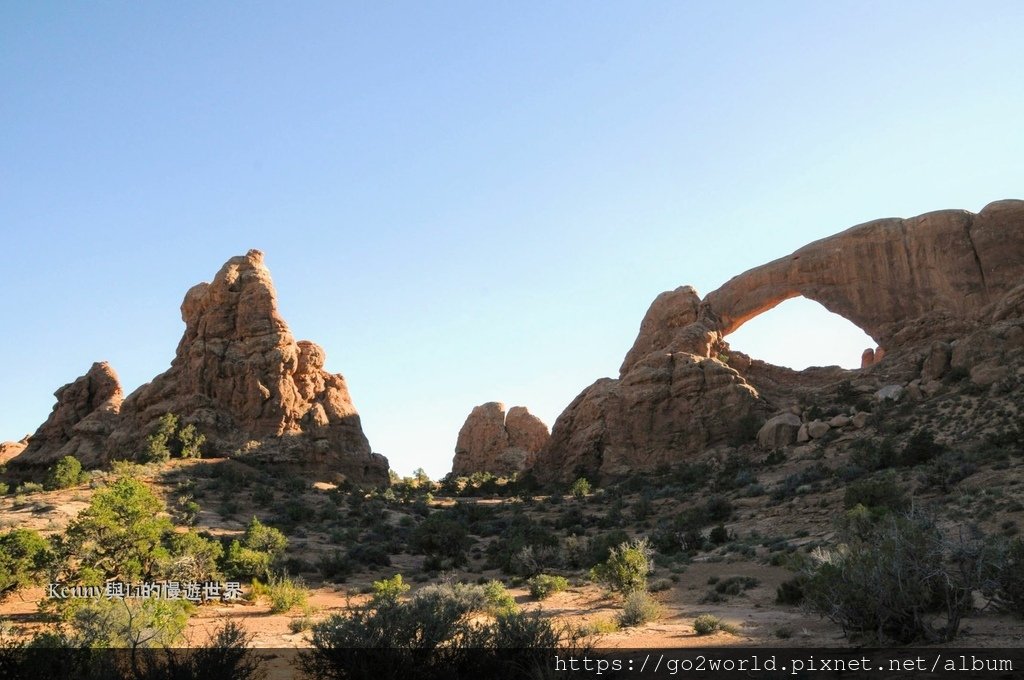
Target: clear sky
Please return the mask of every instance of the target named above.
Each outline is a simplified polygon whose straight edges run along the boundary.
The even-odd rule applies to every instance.
[[[327,369],[345,374],[371,444],[403,475],[422,465],[434,478],[448,472],[458,429],[473,405],[492,400],[526,405],[550,424],[577,393],[601,376],[614,376],[650,302],[661,291],[692,283],[703,295],[734,275],[861,221],[953,207],[976,211],[992,200],[1024,195],[1024,2],[446,2],[142,3],[7,2],[0,5],[0,319],[0,439],[17,439],[47,418],[56,388],[84,373],[94,360],[110,360],[129,392],[168,367],[183,328],[178,309],[187,288],[213,275],[226,258],[259,247],[275,279],[281,310],[297,338],[315,340],[327,350]],[[813,303],[789,301],[730,336],[734,348],[786,365],[856,364],[869,339]]]

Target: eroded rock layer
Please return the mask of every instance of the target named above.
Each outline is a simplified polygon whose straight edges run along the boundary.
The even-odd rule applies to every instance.
[[[504,404],[497,402],[489,402],[474,408],[466,420],[458,435],[452,469],[456,476],[467,476],[477,472],[488,472],[499,475],[510,475],[521,471],[533,463],[534,458],[547,442],[549,435],[548,427],[525,407],[519,406],[513,407],[506,413]]]
[[[105,364],[96,364],[87,376],[60,390],[53,415],[30,440],[28,448],[13,461],[17,464],[45,465],[70,452],[90,466],[115,458],[130,458],[139,455],[163,414],[173,413],[185,424],[193,424],[207,439],[204,450],[207,455],[229,455],[261,462],[315,470],[330,477],[365,484],[388,484],[387,459],[371,452],[343,377],[324,371],[325,350],[310,341],[296,341],[278,311],[275,291],[261,252],[255,250],[227,261],[210,283],[200,283],[188,291],[180,309],[186,328],[169,370],[145,384],[121,402],[120,387],[94,388]]]
[[[618,379],[602,379],[585,389],[556,420],[548,443],[537,457],[533,470],[540,479],[568,480],[581,473],[607,478],[685,460],[712,447],[756,440],[768,448],[822,436],[829,428],[856,427],[857,409],[832,424],[797,415],[799,398],[857,377],[862,398],[897,385],[913,396],[937,389],[937,378],[950,367],[969,372],[973,383],[987,387],[1005,378],[1009,370],[1000,363],[1023,334],[1020,322],[1024,309],[1024,201],[1008,200],[989,204],[978,214],[952,210],[929,213],[915,218],[876,220],[810,244],[790,255],[745,272],[702,299],[689,285],[658,295],[645,315],[637,338],[621,366]],[[755,316],[798,294],[813,300],[858,325],[880,343],[864,356],[860,373],[832,367],[798,372],[765,364],[730,349],[724,337]],[[981,346],[976,340],[981,332],[987,339]]]

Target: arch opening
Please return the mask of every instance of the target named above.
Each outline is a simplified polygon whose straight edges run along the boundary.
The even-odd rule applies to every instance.
[[[837,365],[847,369],[860,369],[863,350],[876,347],[876,341],[863,330],[845,318],[828,310],[819,303],[801,296],[786,299],[778,305],[751,318],[725,338],[731,347],[752,357],[775,365],[801,370],[809,367]]]

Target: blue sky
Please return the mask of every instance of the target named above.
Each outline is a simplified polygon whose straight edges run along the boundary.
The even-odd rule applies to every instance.
[[[435,478],[448,471],[458,428],[473,405],[492,400],[526,405],[550,424],[576,394],[600,376],[615,375],[650,301],[662,290],[692,283],[703,295],[737,273],[861,221],[953,207],[976,211],[992,200],[1022,196],[1024,145],[1024,4],[1019,2],[537,3],[39,3],[0,5],[0,234],[2,238],[0,439],[17,439],[47,418],[56,388],[82,374],[96,360],[110,360],[129,391],[167,368],[183,328],[177,308],[190,285],[210,278],[226,258],[262,248],[277,285],[280,306],[295,335],[324,345],[330,370],[345,374],[371,443],[403,475],[422,465]],[[807,302],[789,301],[730,336],[734,348],[786,365],[857,362],[866,340],[855,327]]]

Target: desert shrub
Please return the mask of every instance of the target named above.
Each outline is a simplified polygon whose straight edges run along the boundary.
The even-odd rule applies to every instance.
[[[518,612],[519,608],[514,598],[500,581],[494,580],[489,580],[483,587],[487,611],[493,616],[498,617]]]
[[[930,461],[919,476],[919,479],[926,488],[934,488],[942,492],[948,492],[956,486],[959,482],[975,473],[978,469],[976,464],[958,452],[944,452]]]
[[[724,525],[719,524],[710,531],[708,538],[709,542],[713,545],[721,545],[727,543],[730,537],[728,531]]]
[[[241,540],[232,540],[224,560],[224,570],[228,576],[236,578],[248,578],[269,579],[272,566],[281,559],[287,546],[287,539],[281,531],[273,527],[269,527],[253,517],[250,521]]]
[[[172,413],[166,413],[159,420],[155,431],[148,436],[145,448],[141,455],[143,462],[165,462],[173,456],[178,456],[184,458],[201,458],[201,449],[206,440],[205,435],[199,433],[193,424],[180,425],[179,417]]]
[[[49,470],[46,480],[43,487],[50,490],[69,488],[78,484],[82,475],[82,466],[78,459],[73,456],[68,455],[63,457],[54,467]]]
[[[368,544],[360,543],[350,548],[347,553],[348,562],[362,565],[366,567],[384,567],[391,566],[391,559],[388,551],[379,545]],[[439,560],[438,564],[440,569],[441,565]]]
[[[746,576],[733,576],[724,580],[718,581],[715,585],[715,592],[726,596],[738,595],[749,589],[756,587],[761,582],[757,578]]]
[[[645,489],[640,495],[637,500],[633,505],[631,509],[632,514],[635,520],[639,522],[643,522],[654,513],[653,496],[653,492],[649,489]]]
[[[659,475],[659,479],[664,478],[669,485],[676,487],[681,491],[694,491],[705,488],[712,479],[713,469],[708,463],[700,462],[696,463],[685,463],[674,466],[668,470],[666,476]]]
[[[275,496],[272,487],[260,485],[254,490],[252,495],[252,499],[255,504],[260,507],[266,507],[273,503]]]
[[[1024,616],[1024,540],[1018,538],[1011,540],[998,538],[991,541],[988,547],[985,569],[986,581],[986,594],[993,598],[1002,609]]]
[[[201,458],[201,448],[207,439],[204,434],[198,432],[193,424],[188,424],[178,429],[177,437],[179,448],[179,455],[183,458]]]
[[[870,478],[859,480],[849,485],[844,495],[844,507],[850,509],[862,504],[876,515],[891,511],[903,510],[909,506],[909,501],[899,484],[894,474],[889,473]]]
[[[625,596],[622,612],[618,616],[618,621],[622,627],[638,626],[658,619],[662,610],[660,604],[645,591],[634,591]]]
[[[914,466],[928,462],[945,451],[945,447],[936,442],[933,435],[929,430],[921,429],[914,433],[904,446],[899,458],[899,464],[906,466]]]
[[[772,500],[780,501],[798,494],[805,493],[816,488],[818,482],[826,479],[831,475],[831,471],[820,463],[815,463],[797,472],[790,475],[780,482],[772,494]]]
[[[397,574],[389,579],[382,579],[372,583],[373,602],[378,605],[384,602],[391,601],[397,602],[402,596],[410,590],[410,586],[404,582],[401,574]]]
[[[142,456],[143,462],[166,462],[171,456],[170,444],[178,425],[178,417],[171,413],[167,413],[159,419],[156,431],[148,436],[145,449]]]
[[[53,554],[48,541],[36,531],[29,529],[15,529],[0,535],[0,599],[22,587],[28,586],[38,582],[53,559]]]
[[[258,598],[264,598],[269,601],[272,613],[284,613],[298,606],[305,606],[308,602],[309,590],[300,579],[294,579],[285,575],[273,574],[265,585],[258,580],[252,582],[253,595]]]
[[[82,648],[161,648],[173,646],[181,641],[189,618],[195,608],[189,601],[167,599],[82,598],[63,600],[59,611],[58,638],[62,646]]]
[[[701,636],[710,635],[720,630],[727,632],[734,633],[735,631],[731,626],[723,622],[716,616],[709,614],[700,614],[694,620],[693,627],[696,635]]]
[[[180,521],[187,525],[194,525],[198,519],[201,509],[200,505],[190,496],[183,496],[178,499],[176,513]]]
[[[42,484],[34,482],[23,482],[15,488],[15,493],[21,495],[26,495],[40,492],[45,490],[45,488]]]
[[[756,414],[748,413],[741,417],[736,421],[735,426],[729,436],[729,444],[734,447],[738,447],[754,440],[765,420]]]
[[[471,542],[466,527],[463,523],[450,518],[442,511],[436,511],[423,520],[413,531],[410,542],[410,547],[417,552],[434,557],[443,562],[445,566],[454,567],[460,566],[466,563],[466,551]]]
[[[576,498],[583,498],[591,493],[591,485],[587,479],[583,477],[580,477],[572,484],[569,491],[572,496]]]
[[[564,577],[553,575],[540,574],[531,578],[527,581],[530,595],[538,599],[545,599],[558,592],[565,590],[568,586],[568,581]]]
[[[417,678],[483,677],[494,678],[524,677],[549,664],[551,650],[570,649],[576,639],[566,628],[555,628],[549,620],[521,613],[506,614],[490,622],[474,622],[473,604],[453,590],[436,588],[405,601],[390,600],[370,603],[347,614],[335,615],[312,627],[312,649],[301,657],[301,668],[311,677],[335,678],[350,677],[404,677],[413,667]],[[509,663],[509,658],[480,654],[487,649],[516,649],[515,663]]]
[[[160,514],[165,510],[164,505],[144,483],[131,479],[122,478],[94,494],[88,507],[69,523],[62,548],[66,557],[76,558],[79,565],[84,565],[108,578],[115,578],[128,582],[153,575],[157,565],[170,556],[163,543],[173,529],[169,520]]]
[[[905,515],[889,514],[862,535],[847,536],[847,542],[835,550],[817,553],[817,565],[809,570],[804,588],[805,600],[810,608],[840,625],[846,634],[881,644],[946,641],[956,637],[961,616],[972,607],[971,592],[981,585],[981,552],[976,546],[948,541],[932,519],[918,512]],[[942,625],[934,625],[937,618]]]
[[[326,581],[344,581],[352,572],[352,563],[345,554],[339,550],[335,550],[329,553],[322,553],[319,557],[317,563],[317,568],[322,578]]]
[[[804,599],[804,585],[806,580],[805,576],[800,575],[783,582],[777,587],[776,594],[776,603],[784,605],[798,605],[802,603]]]
[[[733,510],[733,504],[726,498],[719,495],[713,495],[705,502],[704,511],[709,522],[720,522],[728,520],[732,514]]]
[[[569,507],[558,518],[555,523],[555,528],[565,531],[569,535],[573,535],[577,536],[585,534],[585,530],[584,525],[586,520],[580,507]]]
[[[580,627],[579,632],[582,636],[589,636],[613,633],[620,630],[620,625],[617,619],[607,618],[601,618],[588,623]]]
[[[610,551],[609,557],[605,562],[594,567],[591,571],[592,578],[613,590],[627,594],[638,591],[646,590],[648,574],[653,570],[652,556],[653,552],[646,537],[622,544]]]
[[[588,569],[607,560],[610,554],[611,550],[621,544],[629,541],[629,537],[627,533],[621,529],[617,529],[612,531],[599,534],[590,539],[586,547],[586,551],[582,563],[577,566]]]
[[[169,553],[159,565],[159,575],[164,579],[182,582],[192,581],[199,582],[216,580],[219,576],[218,563],[223,557],[223,547],[218,541],[205,538],[193,530],[181,533],[171,532],[167,541]]]
[[[545,566],[556,566],[559,540],[553,532],[524,513],[516,512],[510,520],[502,535],[501,540],[493,541],[487,546],[486,552],[489,565],[500,569],[506,573],[528,576],[534,575]],[[524,563],[519,559],[528,547],[533,564]]]

